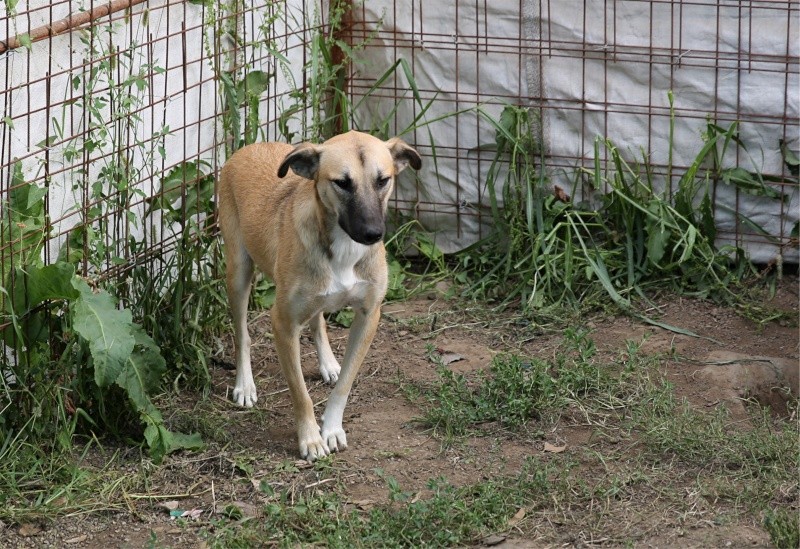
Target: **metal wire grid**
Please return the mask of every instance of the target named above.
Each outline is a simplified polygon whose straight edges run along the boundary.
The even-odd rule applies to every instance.
[[[47,245],[43,249],[45,264],[75,245],[83,245],[82,275],[124,278],[134,265],[146,265],[154,279],[159,275],[160,260],[180,245],[184,223],[170,224],[161,216],[144,216],[151,204],[162,194],[160,179],[174,168],[190,163],[202,163],[210,174],[216,173],[226,153],[224,118],[229,107],[221,97],[215,63],[237,78],[253,65],[273,72],[259,109],[264,139],[279,138],[277,105],[292,92],[280,78],[272,56],[262,47],[252,47],[256,40],[267,41],[278,54],[303,58],[314,29],[309,19],[278,2],[266,6],[240,3],[238,11],[228,11],[180,2],[146,2],[92,21],[90,26],[34,42],[30,49],[20,48],[4,53],[0,105],[3,121],[0,133],[0,192],[3,198],[2,216],[10,222],[11,212],[6,202],[13,188],[31,184],[48,189],[45,197]],[[8,38],[83,10],[92,11],[100,2],[85,4],[70,0],[21,9],[2,20],[0,27]],[[92,193],[104,170],[121,169],[124,184]],[[13,242],[0,242],[0,272],[8,273],[15,263]],[[85,231],[80,238],[69,238],[80,226],[103,230],[92,242]],[[89,264],[90,246],[102,255],[98,265]],[[22,165],[24,183],[14,181],[15,165]],[[125,81],[134,77],[141,86],[137,91]],[[186,180],[182,197],[198,181]],[[128,110],[114,100],[135,101]],[[113,136],[98,144],[100,132]],[[237,29],[227,36],[216,29]]]
[[[665,97],[679,73],[697,70],[714,72],[714,92],[705,109],[675,105],[675,119],[690,124],[710,119],[721,124],[739,121],[742,127],[763,126],[796,149],[800,139],[797,84],[800,67],[797,51],[800,5],[796,2],[754,1],[721,3],[679,0],[650,0],[646,1],[606,0],[602,3],[583,0],[560,3],[575,8],[572,23],[581,39],[567,39],[551,28],[551,12],[560,6],[551,0],[524,0],[504,4],[509,12],[517,11],[519,24],[514,35],[494,33],[487,0],[438,4],[391,0],[380,18],[362,4],[348,33],[353,43],[367,42],[366,48],[391,49],[390,59],[406,58],[413,68],[419,55],[438,56],[455,65],[456,78],[449,82],[416,81],[424,102],[433,99],[453,112],[498,99],[535,108],[543,119],[554,116],[580,118],[575,142],[580,146],[566,154],[548,151],[545,162],[551,174],[575,173],[578,166],[592,167],[593,135],[588,128],[588,119],[600,117],[604,136],[614,138],[614,126],[621,118],[634,116],[646,120],[644,156],[650,159],[650,174],[663,178],[671,189],[690,164],[667,165],[664,152],[654,149],[653,136],[669,127],[670,109]],[[756,74],[772,74],[782,89],[782,112],[754,112],[747,103],[742,76]],[[525,78],[550,60],[574,60],[576,88],[583,90],[578,97],[561,95],[546,87],[541,79],[530,86]],[[477,144],[474,127],[457,123],[449,141],[436,143],[438,157],[456,163],[461,185],[480,185],[481,181],[471,181],[461,164]],[[350,93],[357,97],[370,93],[380,100],[399,101],[408,95],[407,85],[397,75],[377,92],[372,90],[376,73],[360,68],[351,74]],[[419,192],[415,196],[393,202],[395,208],[412,213],[446,211],[458,216],[482,215],[482,208],[464,209],[451,202],[432,201]],[[641,100],[614,93],[613,69],[622,66],[639,67],[649,85],[647,97]],[[741,244],[774,243],[775,236],[782,247],[798,246],[782,222],[779,234],[767,236],[738,223],[733,231],[720,230],[719,236]],[[649,44],[627,43],[624,37],[630,30],[624,11],[632,7],[648,10],[647,26],[636,34],[650,37]],[[694,19],[711,8],[715,14],[714,36],[686,37]],[[505,93],[485,92],[480,82],[497,74],[497,66],[502,66],[510,79],[516,78],[516,86],[508,86]],[[785,36],[767,36],[754,20],[771,13],[786,19]],[[784,164],[778,172],[762,174],[779,180],[776,188],[790,196],[798,185]],[[717,92],[722,78],[736,77],[736,97],[724,104]],[[733,21],[738,26],[739,42],[733,45],[722,40],[720,29]],[[429,31],[431,19],[444,17],[453,23],[451,32]],[[602,85],[594,87],[586,76],[590,65],[602,67]],[[668,72],[669,88],[658,87],[654,73]],[[788,215],[789,200],[779,204],[781,217]],[[491,161],[492,155],[479,151],[478,163]],[[652,38],[668,32],[669,46]],[[736,163],[746,164],[740,149],[736,149]],[[740,197],[737,191],[735,210],[739,211]],[[465,86],[464,81],[476,81],[478,86]],[[523,25],[526,15],[533,24]],[[602,19],[590,17],[600,11]],[[477,120],[478,134],[483,124]]]
[[[118,201],[121,208],[101,210],[110,231],[104,235],[106,258],[101,276],[121,276],[134,264],[150,264],[155,277],[159,263],[151,260],[177,247],[181,235],[163,225],[138,224],[139,234],[131,235],[132,225],[125,221],[128,212],[145,212],[149,199],[159,193],[158,177],[185,161],[208,162],[215,174],[224,152],[223,110],[212,58],[228,55],[244,67],[265,67],[278,75],[273,55],[249,41],[226,40],[221,34],[207,38],[208,8],[176,1],[158,5],[142,4],[94,22],[94,28],[114,23],[137,43],[129,48],[100,33],[87,38],[115,45],[99,57],[86,57],[86,34],[74,32],[36,42],[30,50],[20,49],[4,54],[4,88],[0,101],[5,122],[0,135],[0,192],[8,197],[15,163],[20,161],[25,169],[25,182],[47,187],[47,228],[53,245],[45,246],[45,262],[51,262],[74,226],[100,222],[93,214],[99,201]],[[587,98],[549,96],[545,88],[530,89],[524,78],[530,64],[557,57],[574,59],[584,67],[589,63],[640,63],[650,73],[661,65],[672,73],[696,66],[785,74],[783,116],[747,112],[739,100],[734,110],[722,108],[715,97],[710,111],[715,120],[770,125],[790,143],[797,138],[796,93],[789,85],[800,71],[791,47],[800,8],[797,3],[757,1],[717,6],[718,21],[727,10],[742,11],[773,10],[785,13],[789,21],[783,51],[765,53],[750,50],[758,33],[743,15],[738,18],[747,48],[726,48],[717,39],[708,41],[708,48],[685,50],[681,30],[693,7],[705,2],[649,1],[651,36],[666,12],[675,42],[668,48],[627,46],[618,39],[617,7],[623,0],[606,0],[603,40],[586,40],[595,21],[587,20],[587,8],[575,22],[583,26],[583,41],[551,40],[551,29],[541,27],[539,37],[531,37],[522,26],[526,0],[518,0],[519,25],[515,36],[492,36],[486,0],[453,3],[455,29],[451,34],[427,31],[425,21],[440,15],[437,8],[420,0],[393,3],[383,20],[368,18],[363,4],[357,8],[344,36],[354,44],[369,39],[365,48],[388,48],[393,58],[408,58],[414,73],[418,53],[450,55],[460,75],[462,59],[474,59],[474,87],[466,87],[457,78],[447,87],[419,87],[424,100],[434,99],[453,112],[494,98],[481,89],[483,63],[504,63],[518,84],[500,99],[548,112],[576,113],[583,121],[578,143],[589,143],[592,136],[585,135],[586,119],[599,113],[587,109]],[[125,54],[137,53],[147,84],[141,104],[132,112],[149,130],[163,129],[167,115],[180,114],[178,122],[170,125],[168,137],[142,136],[115,119],[121,141],[112,149],[82,150],[70,161],[64,161],[63,147],[90,139],[93,128],[87,127],[86,97],[102,97],[109,87],[93,89],[71,85],[77,75],[91,74],[103,61],[116,63],[117,81],[124,80]],[[162,144],[170,153],[153,161],[125,191],[131,196],[120,201],[120,190],[93,199],[90,190],[99,165],[121,155],[132,162],[143,147],[156,150]],[[306,15],[314,9],[303,1],[300,13],[290,13],[284,1],[268,5],[278,15],[265,32],[283,56],[297,50],[305,66],[308,44],[315,29]],[[607,70],[601,112],[607,128],[610,115],[635,113],[647,117],[649,131],[669,117],[669,110],[654,96],[661,91],[652,89],[648,101],[636,104],[610,99]],[[42,21],[52,21],[78,10],[78,3],[71,0],[20,10],[0,26],[9,38]],[[274,77],[259,108],[265,139],[278,139],[279,110],[292,91]],[[458,195],[454,203],[427,201],[419,191],[414,200],[395,200],[394,207],[413,213],[428,211],[459,217],[482,213],[461,208]],[[478,141],[457,123],[451,142],[437,144],[437,157],[454,161],[459,172],[466,154]],[[258,35],[264,8],[243,3],[240,10],[218,16],[252,38]],[[570,170],[589,159],[590,151],[584,145],[577,155],[548,155],[547,162],[552,168]],[[355,97],[365,94],[376,82],[368,75],[354,71],[349,80],[349,93]],[[405,85],[396,76],[376,92],[391,100],[407,96]],[[386,20],[396,21],[398,12],[412,10],[411,29],[386,24]],[[69,190],[75,185],[74,203],[53,204],[56,189]],[[5,273],[11,260],[9,242],[0,242],[0,267]],[[132,236],[142,242],[134,255],[125,256],[124,242]],[[705,119],[707,110],[677,110],[677,117]],[[547,0],[535,4],[540,20],[554,6]],[[773,175],[783,179],[782,191],[794,185],[785,169]],[[762,238],[736,229],[737,242]],[[51,120],[63,112],[65,122],[57,133]],[[654,162],[652,170],[667,176],[668,166]],[[470,181],[464,169],[460,184],[481,186],[481,181]],[[295,84],[304,88],[306,75],[301,70]],[[489,162],[492,154],[480,152],[478,162]],[[789,234],[779,234],[780,243],[790,244]],[[84,260],[83,273],[92,270]]]

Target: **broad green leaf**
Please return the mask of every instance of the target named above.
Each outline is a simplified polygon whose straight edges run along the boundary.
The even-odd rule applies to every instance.
[[[76,264],[82,260],[84,256],[83,245],[84,234],[86,231],[86,225],[78,225],[69,231],[67,238],[62,244],[58,254],[57,261]]]
[[[355,316],[353,309],[348,307],[337,312],[333,320],[338,324],[343,327],[348,328],[351,326]]]
[[[237,94],[240,106],[244,106],[249,97],[260,97],[267,89],[272,75],[263,71],[255,70],[249,72],[242,81],[237,84]]]
[[[203,447],[203,443],[199,434],[195,434],[188,435],[181,433],[174,433],[168,430],[164,424],[163,419],[160,413],[156,408],[152,406],[140,415],[146,426],[144,436],[150,450],[150,456],[156,464],[160,464],[165,455],[173,451],[184,449],[195,450]]]
[[[115,381],[120,387],[124,389],[138,410],[144,410],[151,404],[149,395],[154,393],[159,387],[163,375],[166,371],[166,363],[157,345],[144,331],[138,324],[130,323],[129,328],[134,338],[135,344],[134,348],[125,362],[123,368]]]
[[[73,308],[73,328],[89,343],[94,365],[95,383],[102,388],[108,387],[117,380],[130,357],[136,341],[131,329],[132,323],[131,311],[124,309],[118,309],[113,297],[105,291],[94,292],[83,279],[75,277],[72,284],[80,294]]]
[[[14,296],[13,303],[7,302],[5,307],[9,313],[13,304],[14,312],[18,315],[24,314],[47,300],[74,300],[81,294],[71,285],[75,270],[73,265],[61,262],[44,267],[29,266],[24,269],[16,267],[13,279],[13,290],[9,292]]]
[[[19,43],[24,47],[29,50],[33,49],[32,48],[32,40],[29,34],[25,33],[26,34],[20,34],[18,37]]]
[[[47,190],[30,183],[25,182],[23,173],[21,163],[17,162],[14,166],[14,170],[12,178],[12,185],[9,191],[9,207],[16,214],[24,216],[36,216],[43,212],[43,198],[47,194]]]
[[[746,170],[740,167],[727,169],[722,172],[722,178],[726,183],[734,186],[746,193],[757,196],[765,196],[771,198],[783,198],[783,194],[772,188],[767,186],[755,176]]]
[[[162,180],[159,195],[149,199],[151,203],[146,214],[150,214],[153,210],[162,209],[172,210],[176,201],[184,195],[184,186],[186,186],[186,195],[190,193],[194,186],[202,185],[206,190],[210,185],[213,196],[213,178],[205,173],[203,169],[209,166],[205,161],[193,161],[182,163],[172,168]]]
[[[716,235],[716,227],[710,195],[707,191],[699,205],[700,217],[700,221],[699,226],[701,233],[708,241],[712,246],[715,241]]]
[[[45,148],[50,147],[57,141],[57,137],[55,136],[50,136],[36,144],[36,147],[41,148]]]

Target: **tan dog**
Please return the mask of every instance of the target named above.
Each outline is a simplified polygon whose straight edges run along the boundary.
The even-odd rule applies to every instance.
[[[418,153],[398,138],[385,141],[353,130],[318,145],[303,143],[295,147],[278,143],[251,144],[235,153],[222,168],[219,189],[219,221],[225,245],[227,292],[233,318],[237,372],[233,398],[241,406],[252,407],[257,399],[250,361],[250,343],[246,314],[255,263],[276,284],[276,298],[271,315],[279,363],[289,388],[294,409],[301,455],[310,461],[348,446],[341,419],[352,385],[376,331],[388,282],[384,246],[385,215],[395,176],[409,164],[417,170],[422,165]],[[299,342],[300,331],[309,322],[324,381],[335,384],[322,417],[321,431],[302,375]],[[355,313],[341,369],[329,345],[323,312],[333,312],[351,304]]]

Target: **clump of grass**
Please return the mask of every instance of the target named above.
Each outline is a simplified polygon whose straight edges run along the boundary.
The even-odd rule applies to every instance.
[[[518,431],[532,420],[553,421],[570,405],[608,408],[623,407],[630,396],[638,393],[641,387],[640,379],[649,369],[646,359],[639,358],[637,354],[638,347],[632,344],[621,362],[612,366],[601,364],[595,359],[596,349],[586,330],[567,329],[561,351],[550,361],[507,354],[494,357],[488,371],[480,370],[471,377],[453,371],[440,364],[437,369],[438,380],[431,386],[416,390],[410,389],[407,394],[422,403],[423,415],[418,421],[448,441],[474,431],[479,424],[495,421],[505,429]]]
[[[453,547],[473,544],[488,533],[505,530],[507,522],[521,507],[546,500],[552,486],[549,479],[554,473],[552,467],[531,460],[517,475],[488,480],[457,488],[442,478],[430,480],[427,485],[428,495],[422,497],[403,490],[395,479],[376,471],[387,482],[390,502],[366,512],[353,508],[336,492],[318,491],[291,498],[287,491],[275,492],[267,485],[263,520],[240,523],[224,520],[215,523],[213,530],[205,533],[211,547],[249,547],[268,543],[284,547],[304,546],[347,547]]]
[[[518,303],[526,310],[611,302],[624,309],[656,288],[666,288],[703,297],[714,297],[734,302],[740,298],[729,289],[753,270],[742,249],[727,246],[717,249],[712,197],[713,184],[729,185],[747,193],[783,201],[786,197],[768,186],[760,174],[740,168],[724,169],[722,159],[735,145],[746,154],[735,123],[724,129],[709,121],[700,152],[674,189],[655,181],[646,160],[640,163],[627,161],[610,139],[596,139],[593,168],[578,173],[571,189],[552,190],[544,168],[544,155],[538,147],[530,110],[508,105],[498,120],[479,110],[496,130],[496,154],[486,181],[494,229],[487,238],[458,255],[455,277],[466,286],[468,295],[496,300],[502,305]],[[766,236],[766,231],[740,213],[732,212],[744,225]],[[599,196],[599,205],[592,204],[594,195]],[[584,195],[581,201],[574,199],[576,193]]]
[[[763,523],[765,528],[770,535],[771,542],[779,549],[794,549],[800,546],[800,519],[797,512],[793,512],[781,509],[775,511],[769,510],[765,515]]]
[[[683,466],[700,470],[718,497],[735,501],[755,511],[771,504],[777,493],[797,494],[800,487],[797,476],[797,457],[800,453],[800,433],[796,424],[771,417],[769,410],[752,410],[749,425],[732,422],[726,409],[720,408],[711,413],[700,412],[684,401],[677,400],[671,391],[662,395],[657,404],[640,403],[632,407],[627,428],[637,436],[644,454],[651,461],[661,461],[672,458],[678,460]]]

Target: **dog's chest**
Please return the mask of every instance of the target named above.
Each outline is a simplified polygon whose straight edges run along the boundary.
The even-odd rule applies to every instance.
[[[333,312],[364,298],[368,285],[366,281],[360,279],[355,272],[355,266],[364,256],[368,250],[367,246],[357,243],[343,233],[335,235],[331,248],[330,272],[327,286],[320,296],[324,302],[323,308],[327,312]]]

